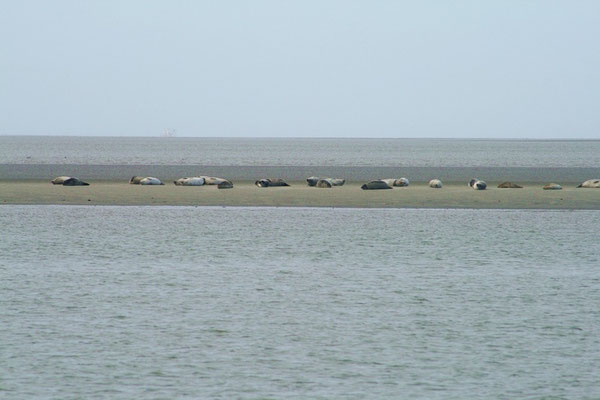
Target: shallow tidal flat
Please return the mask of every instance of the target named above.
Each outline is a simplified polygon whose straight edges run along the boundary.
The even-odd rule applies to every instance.
[[[326,189],[309,187],[303,181],[290,181],[291,187],[257,188],[252,181],[234,181],[234,188],[219,190],[214,186],[186,187],[176,186],[169,182],[162,186],[139,186],[120,181],[89,181],[91,185],[84,187],[66,187],[39,180],[25,181],[0,181],[0,204],[58,204],[81,205],[176,205],[199,206],[265,206],[288,207],[421,208],[550,209],[600,209],[600,189],[588,189],[576,188],[577,183],[560,182],[564,190],[554,191],[544,191],[540,183],[523,183],[523,189],[497,189],[498,182],[488,182],[488,190],[475,191],[462,182],[445,183],[442,189],[432,189],[423,182],[412,183],[407,187],[397,187],[393,189],[364,191],[360,189],[361,182],[350,182],[343,186]]]

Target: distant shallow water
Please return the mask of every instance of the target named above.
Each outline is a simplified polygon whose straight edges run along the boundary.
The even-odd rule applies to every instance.
[[[165,207],[0,206],[0,290],[3,317],[0,326],[0,397],[9,399],[36,398],[347,398],[589,398],[600,398],[597,371],[600,365],[600,276],[598,272],[600,245],[596,236],[599,211],[412,210]]]
[[[0,136],[0,164],[77,164],[100,165],[195,165],[218,166],[342,166],[387,167],[518,167],[538,168],[551,167],[584,168],[598,167],[600,163],[600,140],[564,140],[560,141],[524,140],[423,139],[312,139],[290,138],[158,138],[102,137]]]

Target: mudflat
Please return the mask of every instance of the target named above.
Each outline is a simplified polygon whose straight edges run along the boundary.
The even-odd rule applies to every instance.
[[[575,188],[579,182],[570,183],[560,182],[564,190],[548,191],[542,190],[543,184],[518,182],[525,187],[521,189],[497,189],[498,182],[488,182],[488,189],[481,191],[472,190],[464,183],[445,183],[442,189],[432,189],[425,183],[412,183],[407,187],[397,187],[390,190],[377,190],[365,191],[360,189],[361,182],[349,182],[340,187],[326,188],[308,187],[304,181],[292,181],[290,187],[258,188],[250,181],[234,181],[233,189],[219,189],[215,186],[188,187],[176,186],[169,182],[162,186],[140,186],[121,181],[101,181],[89,180],[90,186],[72,187],[53,185],[46,180],[0,181],[0,204],[21,204],[116,205],[225,206],[323,207],[390,208],[489,208],[512,209],[600,209],[600,189]]]

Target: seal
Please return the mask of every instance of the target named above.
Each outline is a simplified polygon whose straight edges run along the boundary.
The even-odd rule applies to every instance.
[[[600,188],[600,179],[592,179],[584,182],[577,186],[577,188]]]
[[[394,186],[400,187],[404,187],[409,185],[409,181],[407,178],[403,177],[402,178],[396,179],[394,182]]]
[[[390,186],[401,187],[408,186],[410,181],[406,178],[398,178],[400,179],[392,178],[387,178],[385,179],[380,179],[380,180],[385,182]]]
[[[318,181],[322,179],[326,179],[328,178],[324,178],[313,176],[310,177],[306,179],[308,186],[315,187],[318,182]]]
[[[139,183],[141,185],[164,185],[158,178],[152,177],[146,177],[142,179],[141,179]]]
[[[204,178],[206,186],[207,185],[217,185],[220,183],[227,181],[227,179],[216,177],[201,176],[199,177]]]
[[[372,181],[362,185],[361,188],[363,190],[373,190],[388,189],[392,189],[392,186],[391,186],[386,182],[382,180],[376,180]]]
[[[433,179],[429,181],[429,186],[432,188],[442,188],[442,184],[441,180],[437,179]]]
[[[77,178],[73,177],[64,176],[60,176],[52,180],[51,183],[55,185],[72,186],[89,186],[89,183],[83,181]]]
[[[317,182],[315,186],[319,188],[330,188],[334,186],[343,186],[345,182],[345,180],[344,179],[334,178],[320,178]]]
[[[229,189],[233,188],[233,185],[231,181],[230,181],[225,180],[217,184],[217,188],[220,189]]]
[[[510,182],[507,181],[502,183],[497,186],[499,188],[523,188],[523,187],[517,184]]]
[[[202,177],[187,177],[183,178],[179,178],[178,180],[174,181],[174,184],[178,186],[203,186],[205,183],[205,179]]]
[[[263,178],[263,179],[256,180],[255,185],[259,187],[276,187],[291,186],[282,179],[278,178],[274,179],[269,179]]]
[[[327,180],[333,186],[343,186],[345,182],[345,179],[338,178],[322,177],[310,176],[312,177],[307,178],[306,180],[309,186],[313,187],[318,185],[316,184],[321,180]]]
[[[67,180],[72,178],[68,176],[60,176],[58,177],[57,177],[52,180],[51,181],[52,184],[59,184],[61,185]]]
[[[554,183],[549,183],[543,187],[543,190],[562,190],[562,186],[558,184]]]
[[[63,182],[63,186],[89,186],[89,183],[83,181],[77,178],[71,177]]]
[[[468,185],[475,190],[485,190],[487,186],[486,182],[478,179],[471,179]]]
[[[321,179],[317,182],[316,187],[321,188],[331,188],[333,185],[330,179]]]
[[[345,183],[345,179],[337,178],[328,178],[328,180],[331,184],[333,186],[343,186]]]
[[[175,184],[175,185],[180,186],[184,185],[184,182],[190,178],[188,177],[183,177],[185,178],[180,178],[172,182]]]

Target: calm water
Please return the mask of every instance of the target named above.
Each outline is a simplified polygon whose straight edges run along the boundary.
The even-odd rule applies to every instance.
[[[200,138],[55,137],[32,137],[0,136],[0,164],[89,164],[112,165],[210,165],[219,166],[236,165],[271,166],[324,166],[465,167],[597,167],[600,163],[600,141],[551,141],[424,139],[280,139]]]
[[[249,208],[11,206],[0,209],[0,397],[8,399],[41,398],[147,398],[297,398],[350,399],[435,398],[559,398],[600,398],[600,244],[597,233],[600,211],[393,210]]]

